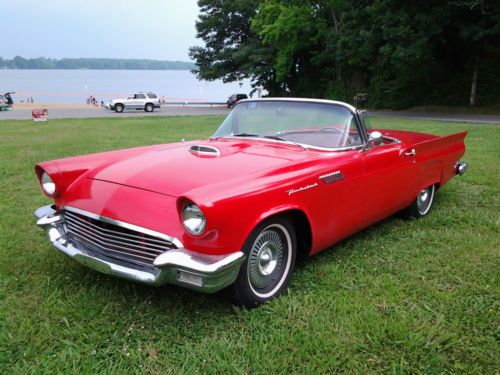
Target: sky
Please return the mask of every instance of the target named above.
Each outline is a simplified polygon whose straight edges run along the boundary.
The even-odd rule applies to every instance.
[[[195,23],[199,10],[196,0],[0,0],[2,33],[2,42],[0,46],[0,57],[10,59],[17,55],[27,58],[45,57],[58,58],[100,57],[105,58],[135,58],[189,61],[188,48],[194,45],[203,45],[202,41],[195,38]]]

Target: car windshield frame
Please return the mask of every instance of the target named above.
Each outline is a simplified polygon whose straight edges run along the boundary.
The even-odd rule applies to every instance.
[[[269,142],[276,142],[300,146],[305,149],[313,149],[327,151],[341,151],[357,149],[361,149],[366,142],[367,138],[366,132],[363,128],[359,113],[355,108],[345,103],[335,101],[325,100],[303,99],[266,98],[264,99],[248,99],[239,101],[233,109],[224,120],[210,139],[233,138],[231,139],[244,138],[257,139]],[[282,136],[294,133],[292,132],[300,133],[306,131],[314,131],[314,129],[302,128],[291,128],[287,129],[283,132],[279,130],[260,133],[242,131],[234,132],[234,121],[239,121],[238,116],[239,112],[243,106],[248,106],[253,105],[250,103],[266,103],[265,105],[279,104],[286,103],[290,105],[305,105],[330,107],[343,111],[350,116],[349,121],[353,122],[348,125],[344,124],[346,130],[354,129],[357,133],[358,143],[352,145],[334,146],[327,147],[319,145],[311,144],[294,139],[286,139]],[[322,127],[318,127],[319,132],[322,129],[333,129],[329,125]],[[228,132],[228,126],[232,131]]]

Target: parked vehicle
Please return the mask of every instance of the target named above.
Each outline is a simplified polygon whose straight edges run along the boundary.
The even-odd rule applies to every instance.
[[[127,109],[139,110],[143,110],[147,112],[153,112],[155,108],[158,109],[161,107],[159,98],[157,94],[151,93],[144,93],[140,93],[132,94],[125,98],[114,99],[110,101],[106,107],[118,113],[120,113]]]
[[[465,152],[464,139],[466,132],[441,137],[408,131],[369,129],[367,115],[344,103],[326,100],[266,98],[240,101],[210,139],[114,151],[39,163],[35,168],[43,192],[55,202],[36,210],[37,224],[46,230],[50,241],[57,249],[85,265],[101,272],[152,285],[170,283],[209,293],[228,288],[236,303],[249,307],[258,305],[278,296],[285,291],[292,275],[297,255],[313,255],[352,234],[397,212],[407,217],[418,218],[428,214],[439,190],[454,176],[466,172],[467,164],[458,160]]]
[[[232,94],[228,99],[226,103],[228,108],[233,108],[236,104],[238,102],[241,100],[248,99],[248,96],[245,94]]]

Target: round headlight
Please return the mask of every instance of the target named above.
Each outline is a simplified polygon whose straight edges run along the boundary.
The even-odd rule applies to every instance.
[[[188,203],[190,204],[185,205],[182,211],[182,218],[183,224],[186,230],[191,234],[196,235],[200,235],[204,231],[206,223],[205,217],[203,213],[199,207],[193,203]]]
[[[49,175],[45,172],[43,172],[41,179],[41,181],[42,187],[45,193],[50,196],[54,194],[56,190],[56,186]]]

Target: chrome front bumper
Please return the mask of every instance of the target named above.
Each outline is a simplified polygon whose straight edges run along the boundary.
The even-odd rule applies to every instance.
[[[38,209],[33,213],[37,218],[37,225],[46,231],[50,242],[60,251],[86,266],[103,273],[143,283],[157,286],[170,283],[207,293],[214,293],[232,284],[238,275],[241,264],[244,260],[244,254],[239,251],[224,255],[208,255],[195,252],[182,248],[169,250],[157,256],[154,261],[155,271],[142,270],[114,263],[106,259],[102,259],[94,254],[89,254],[86,250],[78,248],[68,241],[63,224],[65,219],[50,205]]]

